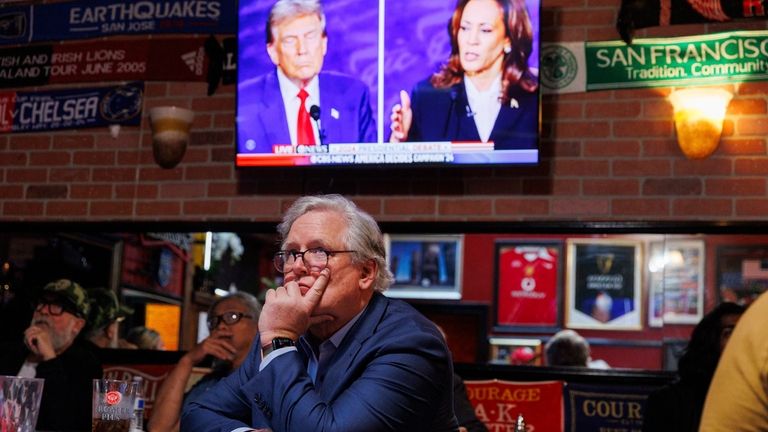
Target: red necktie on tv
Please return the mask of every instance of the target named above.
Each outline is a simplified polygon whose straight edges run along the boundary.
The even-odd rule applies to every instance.
[[[311,122],[310,117],[305,104],[306,100],[309,95],[303,87],[297,95],[300,99],[300,106],[298,111],[297,126],[297,145],[315,145],[314,133]]]

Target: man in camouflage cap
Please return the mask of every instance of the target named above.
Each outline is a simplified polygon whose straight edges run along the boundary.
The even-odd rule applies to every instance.
[[[88,295],[81,285],[66,279],[60,279],[44,286],[36,303],[31,324],[25,331],[23,339],[14,346],[0,347],[0,375],[14,375],[45,380],[37,428],[41,430],[72,431],[90,430],[91,420],[91,403],[92,379],[103,377],[102,367],[89,343],[78,337],[85,326],[90,307]]]
[[[118,338],[119,330],[119,324],[129,315],[133,313],[132,309],[119,303],[118,299],[114,291],[103,288],[96,288],[89,291],[91,310],[89,322],[89,326],[88,339],[100,348],[123,348]]]

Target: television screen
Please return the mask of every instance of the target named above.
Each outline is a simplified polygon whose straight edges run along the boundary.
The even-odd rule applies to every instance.
[[[355,165],[359,164],[434,165],[534,164],[538,163],[540,100],[538,80],[540,0],[373,0],[239,0],[236,166],[268,166]]]

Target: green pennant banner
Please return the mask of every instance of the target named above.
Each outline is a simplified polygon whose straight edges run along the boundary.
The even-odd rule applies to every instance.
[[[656,87],[713,85],[747,81],[768,80],[768,31],[739,31],[709,35],[670,38],[636,39],[631,45],[618,41],[551,44],[543,44],[540,76],[543,90],[549,93],[569,93],[588,91]]]

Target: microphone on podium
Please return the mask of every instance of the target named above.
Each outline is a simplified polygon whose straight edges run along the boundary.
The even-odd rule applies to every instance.
[[[316,122],[319,136],[320,140],[320,145],[324,145],[325,133],[321,126],[321,119],[320,121],[321,113],[321,108],[317,105],[312,105],[309,110],[309,113],[312,119]]]

